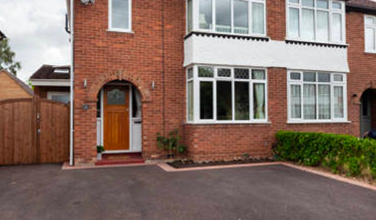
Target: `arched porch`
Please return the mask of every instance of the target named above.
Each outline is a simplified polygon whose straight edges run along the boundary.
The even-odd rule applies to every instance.
[[[363,136],[369,131],[376,128],[376,89],[368,89],[363,92],[363,93],[360,100],[361,104],[360,111],[360,132],[361,136]]]

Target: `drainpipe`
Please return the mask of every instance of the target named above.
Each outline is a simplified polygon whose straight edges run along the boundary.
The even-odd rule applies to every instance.
[[[70,98],[71,102],[70,107],[70,158],[69,165],[72,166],[74,165],[74,0],[70,0],[70,26],[71,32],[70,30],[71,46],[71,55],[70,76]]]

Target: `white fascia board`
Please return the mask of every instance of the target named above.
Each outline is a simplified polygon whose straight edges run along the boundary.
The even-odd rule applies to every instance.
[[[54,79],[52,80],[36,79],[32,79],[31,82],[32,86],[43,86],[60,87],[70,87],[70,81],[69,79],[65,80],[58,80]]]

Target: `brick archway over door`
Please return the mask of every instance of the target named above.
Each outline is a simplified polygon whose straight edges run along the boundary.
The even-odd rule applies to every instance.
[[[134,76],[136,75],[123,70],[117,70],[115,71],[111,71],[107,73],[102,74],[97,78],[95,79],[89,89],[88,97],[89,101],[96,102],[97,100],[97,95],[101,88],[107,83],[115,80],[126,81],[127,81],[133,84],[140,91],[142,98],[141,102],[149,102],[151,101],[149,86],[149,84],[144,82],[139,78]]]

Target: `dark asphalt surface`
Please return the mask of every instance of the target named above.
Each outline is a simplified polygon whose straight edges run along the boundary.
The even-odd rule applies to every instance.
[[[0,220],[7,220],[84,220],[123,219],[136,220],[140,219],[151,220],[285,220],[376,220],[376,192],[355,186],[300,171],[279,165],[271,166],[184,172],[168,173],[156,166],[83,170],[62,171],[60,165],[40,165],[34,166],[0,167]]]

